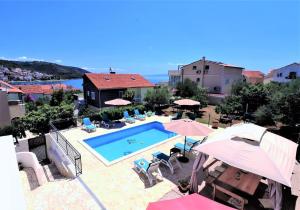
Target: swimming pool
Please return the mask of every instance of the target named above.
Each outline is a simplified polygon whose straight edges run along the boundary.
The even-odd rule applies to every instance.
[[[177,135],[178,134],[165,130],[161,122],[153,121],[155,122],[148,123],[141,125],[99,136],[83,140],[84,145],[89,147],[88,149],[106,164],[109,165],[130,156],[163,142]]]

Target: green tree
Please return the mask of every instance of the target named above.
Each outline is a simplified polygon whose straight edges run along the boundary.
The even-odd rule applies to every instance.
[[[227,115],[235,114],[239,114],[243,112],[242,99],[240,96],[232,95],[233,96],[229,96],[224,99],[224,102],[216,106],[216,112],[219,113]]]
[[[200,104],[202,107],[206,107],[208,103],[208,94],[206,89],[202,88],[197,88],[197,90],[195,96],[192,97],[192,99],[193,99],[200,102]]]
[[[56,106],[60,105],[64,98],[64,93],[63,89],[61,89],[53,91],[52,95],[51,96],[50,105],[52,106]]]
[[[167,87],[162,87],[160,88],[156,88],[148,90],[145,96],[144,100],[148,106],[155,109],[155,107],[159,107],[160,105],[169,104],[170,99],[170,95],[171,96]]]
[[[123,95],[122,98],[126,100],[131,101],[133,100],[135,95],[135,91],[131,90],[126,90]]]
[[[256,110],[254,114],[255,118],[255,122],[259,125],[263,125],[261,126],[268,125],[274,125],[273,115],[271,109],[269,109],[269,107],[265,105],[262,105]]]
[[[197,93],[198,88],[197,83],[194,82],[187,78],[188,79],[185,79],[183,83],[178,83],[176,87],[177,90],[176,95],[185,98],[189,98],[194,97]]]

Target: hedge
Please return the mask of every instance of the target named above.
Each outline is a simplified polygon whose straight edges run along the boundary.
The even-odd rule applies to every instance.
[[[141,114],[143,114],[145,110],[146,110],[144,105],[129,105],[131,106],[126,106],[109,109],[102,110],[99,112],[92,110],[85,110],[82,114],[82,118],[87,117],[89,117],[92,121],[96,120],[97,121],[101,121],[103,117],[103,114],[106,114],[109,119],[112,120],[119,120],[123,118],[123,113],[124,111],[128,111],[129,115],[134,115],[134,110],[137,109],[138,109]]]

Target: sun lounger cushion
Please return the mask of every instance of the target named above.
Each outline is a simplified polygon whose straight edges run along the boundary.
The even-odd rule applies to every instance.
[[[146,172],[150,165],[150,164],[146,159],[142,158],[141,159],[135,160],[134,163],[136,166],[137,167],[141,169]]]
[[[162,160],[169,161],[169,158],[171,158],[167,155],[161,152],[156,152],[152,154],[155,158]]]

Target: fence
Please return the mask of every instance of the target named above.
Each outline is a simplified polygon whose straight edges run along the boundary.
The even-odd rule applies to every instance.
[[[59,131],[53,124],[54,123],[50,122],[50,127],[51,131],[50,132],[52,136],[56,141],[57,143],[69,158],[71,160],[75,167],[76,176],[82,174],[82,170],[81,155],[69,142]]]

